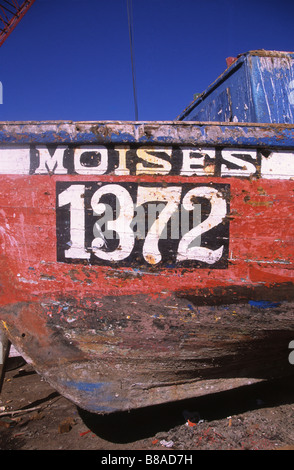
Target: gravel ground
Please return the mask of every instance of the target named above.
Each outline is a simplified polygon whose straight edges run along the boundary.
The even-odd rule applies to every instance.
[[[0,398],[0,450],[86,450],[109,451],[131,451],[135,450],[171,452],[201,450],[259,450],[294,449],[294,376],[272,382],[262,383],[203,397],[127,412],[101,416],[91,414],[79,409],[72,403],[60,395],[27,364],[7,372]]]

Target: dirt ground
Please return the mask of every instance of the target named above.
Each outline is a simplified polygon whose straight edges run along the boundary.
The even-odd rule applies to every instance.
[[[24,364],[6,372],[4,383],[0,399],[0,450],[87,450],[126,451],[141,450],[145,451],[230,450],[259,450],[294,449],[294,376],[266,383],[260,383],[208,396],[107,416],[92,415],[80,409],[65,398],[61,396],[25,362]]]

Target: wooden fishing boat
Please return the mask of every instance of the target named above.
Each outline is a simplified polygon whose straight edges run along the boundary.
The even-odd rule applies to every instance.
[[[0,124],[0,318],[2,330],[26,360],[58,391],[82,408],[94,413],[108,413],[193,397],[293,373],[293,365],[289,359],[289,344],[294,338],[294,273],[293,269],[294,227],[294,125],[283,123],[196,122],[180,120],[171,122],[13,122]]]

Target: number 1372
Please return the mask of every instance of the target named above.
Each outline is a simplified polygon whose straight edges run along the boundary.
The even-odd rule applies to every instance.
[[[59,182],[57,186],[57,242],[60,261],[74,262],[80,260],[87,260],[101,264],[124,263],[128,260],[128,265],[138,264],[138,260],[151,265],[155,265],[170,257],[174,263],[193,261],[203,266],[213,266],[225,257],[228,240],[228,206],[227,199],[229,188],[225,184],[212,185],[177,185],[155,186],[148,185],[101,183],[70,184]],[[205,215],[200,217],[195,225],[181,232],[177,240],[170,240],[166,230],[175,218],[179,213],[191,214],[196,206],[205,208]],[[143,241],[139,240],[134,229],[134,221],[138,222],[138,214],[141,214],[141,221],[149,218],[147,208],[154,204],[161,207],[157,217],[147,220],[148,228],[144,234]],[[105,234],[113,233],[117,243],[111,243]],[[105,217],[108,208],[114,208],[108,221]],[[194,241],[201,240],[201,244]]]

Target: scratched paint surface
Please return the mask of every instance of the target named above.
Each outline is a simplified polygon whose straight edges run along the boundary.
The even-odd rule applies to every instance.
[[[200,124],[150,123],[144,143],[137,124],[76,124],[72,129],[72,140],[51,123],[56,143],[45,142],[44,133],[51,125],[42,124],[12,125],[9,145],[9,125],[2,126],[7,138],[0,148],[0,244],[0,318],[12,340],[27,359],[60,391],[81,406],[96,412],[107,412],[188,397],[202,392],[202,380],[240,380],[246,377],[263,378],[288,369],[287,356],[282,354],[292,337],[294,222],[293,213],[294,191],[294,148],[289,145],[294,130],[290,126],[246,127],[229,125],[221,132],[217,125],[205,132],[212,136],[198,146],[193,140],[200,130]],[[83,142],[75,142],[73,129],[80,130],[84,125]],[[257,301],[273,301],[273,308],[260,309]],[[94,144],[92,130],[104,127]],[[116,129],[116,140],[110,143],[108,136]],[[268,144],[271,135],[275,136],[273,146]]]
[[[294,52],[267,51],[262,50],[248,52],[238,56],[229,68],[184,110],[179,117],[180,120],[197,121],[243,122],[276,123],[294,123],[294,94]]]

